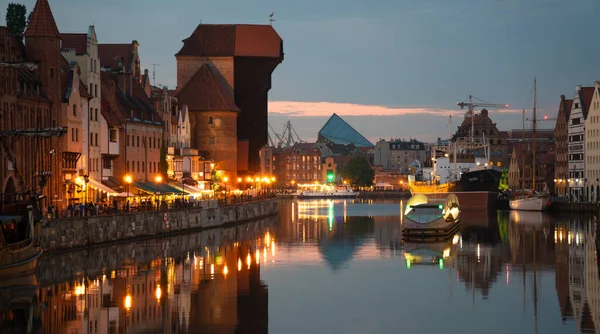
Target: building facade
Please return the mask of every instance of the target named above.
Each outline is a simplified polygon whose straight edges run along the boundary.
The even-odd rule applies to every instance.
[[[499,131],[496,125],[489,116],[488,110],[482,109],[480,113],[473,116],[474,128],[474,133],[473,137],[476,142],[488,142],[490,145],[490,164],[497,166],[508,166],[510,162],[510,155],[511,151],[508,149],[506,141],[507,137],[507,133],[503,131]],[[467,112],[463,121],[452,138],[452,141],[471,141],[471,114]],[[484,157],[485,153],[483,149],[474,152],[477,157]]]
[[[584,128],[593,92],[594,87],[585,87],[577,86],[574,94],[572,106],[569,117],[568,130],[568,168],[569,178],[568,187],[570,191],[571,199],[577,201],[583,201],[587,195],[584,193],[585,181],[585,133]]]
[[[561,96],[554,132],[556,151],[555,176],[554,175],[555,183],[555,192],[558,197],[566,197],[568,193],[568,181],[569,177],[568,168],[568,142],[568,126],[569,116],[572,106],[573,99],[566,99],[564,95]]]
[[[6,27],[0,27],[0,63],[0,96],[0,131],[7,131],[17,129],[46,128],[56,124],[56,119],[52,117],[52,101],[48,97],[46,89],[40,77],[40,71],[50,70],[41,64],[37,65],[25,58],[24,47]],[[39,185],[41,178],[35,175],[52,170],[59,161],[58,154],[51,151],[61,138],[41,138],[21,137],[16,140],[3,140],[1,150],[5,152],[0,157],[0,192],[7,196],[33,189]],[[52,198],[60,189],[54,179],[50,177],[43,193],[48,198]],[[4,202],[11,199],[5,198],[0,206],[0,211],[6,212],[4,206]],[[8,160],[9,153],[14,159],[14,165]]]
[[[600,190],[600,82],[596,81],[594,84],[591,102],[590,102],[588,115],[585,122],[585,175],[586,191],[589,195],[589,200],[597,201]]]
[[[91,96],[87,100],[88,106],[83,108],[81,129],[83,138],[82,144],[81,157],[78,162],[78,169],[83,171],[92,181],[90,189],[87,190],[90,199],[94,199],[98,198],[102,189],[98,189],[98,183],[101,183],[102,177],[102,158],[101,154],[100,141],[103,140],[101,128],[101,95],[100,72],[100,64],[98,54],[98,43],[94,25],[88,27],[88,33],[61,33],[62,47],[62,55],[70,62],[77,62],[80,70],[80,78],[83,83],[87,93]]]
[[[414,139],[408,140],[395,140],[389,141],[381,140],[375,144],[374,164],[382,166],[384,170],[391,170],[395,171],[408,172],[408,166],[416,160],[422,165],[428,160],[427,149],[425,144]]]

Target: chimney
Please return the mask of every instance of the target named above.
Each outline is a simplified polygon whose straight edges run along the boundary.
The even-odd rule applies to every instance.
[[[562,95],[560,96],[561,100],[565,100],[565,95]]]
[[[595,81],[594,84],[595,88],[600,88],[600,82],[599,81]]]

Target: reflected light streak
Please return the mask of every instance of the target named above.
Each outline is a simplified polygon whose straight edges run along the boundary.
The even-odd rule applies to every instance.
[[[477,257],[479,263],[480,260],[480,244],[477,244]]]
[[[228,267],[225,263],[223,270],[223,275],[226,276],[227,276],[227,275],[229,271],[228,272]]]
[[[250,253],[248,253],[247,256],[246,261],[248,270],[249,268],[250,270],[251,262],[252,262]]]
[[[260,254],[259,250],[256,250],[255,258],[256,260],[256,264],[260,264]]]
[[[263,252],[263,259],[266,263],[267,259],[267,251],[266,247],[264,247]]]
[[[237,268],[239,272],[240,270],[241,272],[242,266],[242,262],[240,258],[238,258]]]
[[[506,284],[509,285],[509,277],[510,275],[508,263],[506,265]]]
[[[275,255],[275,241],[272,241],[271,246],[271,251],[273,258]]]
[[[211,264],[210,271],[211,275],[214,275],[215,268],[214,264],[215,263]]]

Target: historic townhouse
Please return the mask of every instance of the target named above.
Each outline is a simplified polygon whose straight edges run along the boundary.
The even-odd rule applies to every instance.
[[[575,92],[574,96],[568,124],[568,169],[569,177],[568,186],[570,190],[570,195],[573,200],[581,201],[585,199],[586,193],[584,193],[585,177],[585,134],[584,129],[593,93],[594,88],[577,86]]]
[[[63,63],[61,67],[61,74],[62,116],[58,125],[68,128],[68,133],[62,146],[63,152],[63,159],[68,160],[63,162],[62,173],[72,176],[65,178],[65,182],[68,202],[89,202],[87,187],[89,180],[86,176],[86,171],[80,165],[82,149],[86,138],[86,134],[83,128],[84,117],[81,115],[87,115],[90,96],[87,92],[86,88],[80,80],[80,75],[81,71],[77,62],[68,63],[63,57]]]
[[[600,92],[600,82],[596,81],[594,84],[591,102],[589,106],[589,110],[585,125],[585,177],[586,191],[589,195],[589,199],[595,201],[598,199],[598,194],[600,194]]]
[[[107,138],[102,136],[100,67],[98,52],[98,43],[94,25],[88,27],[88,33],[65,33],[61,34],[63,56],[70,62],[77,62],[81,72],[80,77],[90,95],[88,107],[83,109],[81,115],[82,120],[81,129],[82,133],[81,154],[78,164],[78,170],[82,170],[87,177],[89,187],[87,191],[89,200],[95,200],[105,193],[112,190],[101,184],[103,178],[102,169],[101,141]]]
[[[568,181],[569,177],[568,168],[568,122],[573,100],[571,99],[565,99],[565,95],[561,95],[557,119],[554,131],[556,151],[555,173],[554,177],[555,187],[555,194],[560,197],[566,197],[568,193]]]
[[[152,181],[160,172],[159,168],[163,131],[163,123],[152,102],[147,96],[138,80],[129,80],[130,76],[125,73],[114,73],[107,71],[102,71],[101,76],[103,88],[103,99],[107,104],[104,112],[114,119],[115,124],[119,124],[118,139],[116,139],[120,146],[118,156],[114,158],[113,177],[124,186],[125,175],[131,175],[133,182],[142,181]]]
[[[57,124],[51,113],[52,102],[48,97],[48,92],[41,79],[40,71],[50,70],[42,63],[35,64],[31,59],[25,57],[25,51],[23,46],[6,27],[0,27],[0,93],[0,131],[29,128],[47,128]],[[9,194],[0,203],[0,211],[6,212],[5,201],[10,201],[10,194],[27,191],[39,186],[41,180],[40,172],[51,171],[53,167],[59,160],[56,154],[51,154],[52,150],[62,139],[20,137],[15,140],[5,140],[0,150],[7,151],[0,155],[0,193]],[[49,183],[44,189],[44,194],[52,199],[59,189],[56,181],[49,179]],[[15,162],[15,166],[9,163],[8,154],[13,155]],[[23,184],[18,180],[17,171],[21,176]],[[50,189],[55,189],[53,194]]]

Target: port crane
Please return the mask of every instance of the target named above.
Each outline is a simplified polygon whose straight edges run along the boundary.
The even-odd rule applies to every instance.
[[[474,114],[473,109],[476,107],[484,107],[482,108],[491,107],[503,108],[507,108],[510,106],[507,104],[499,104],[489,103],[473,96],[469,95],[468,102],[457,102],[457,105],[461,107],[461,109],[467,108],[471,118],[471,126],[470,141],[474,143]]]
[[[288,120],[284,125],[283,132],[280,136],[269,123],[269,127],[274,134],[277,141],[276,144],[270,134],[268,137],[269,141],[269,145],[273,147],[283,147],[285,148],[290,147],[297,143],[301,143],[306,142],[301,139],[295,130],[291,123],[291,120]]]

